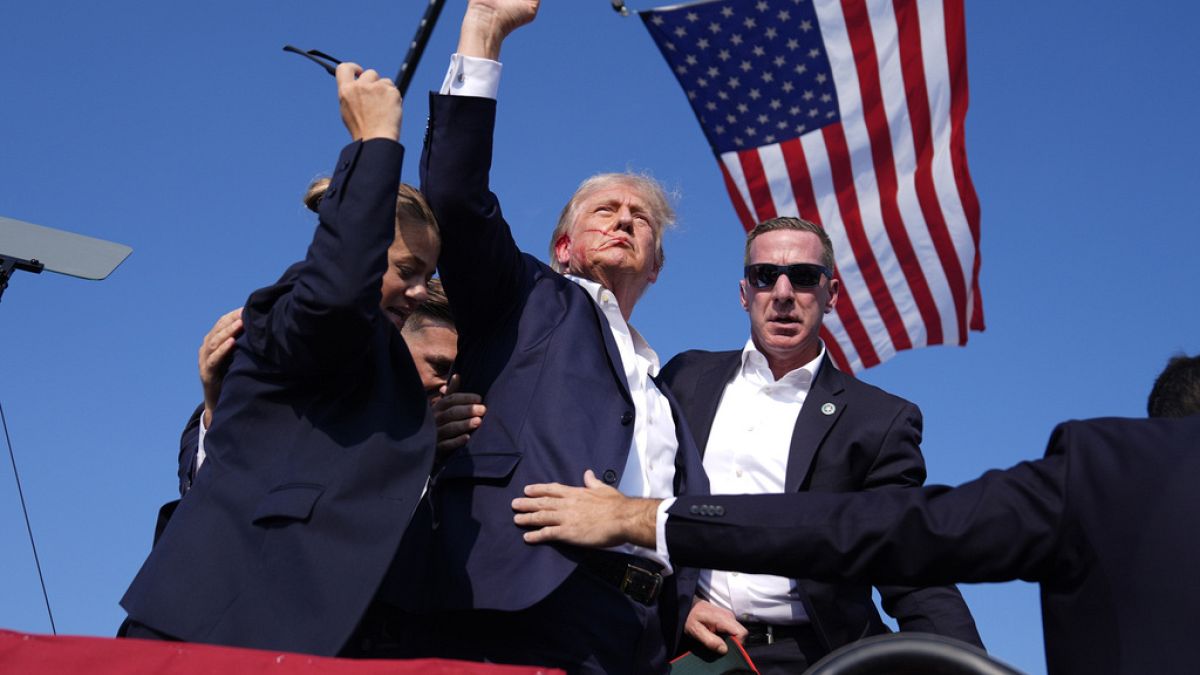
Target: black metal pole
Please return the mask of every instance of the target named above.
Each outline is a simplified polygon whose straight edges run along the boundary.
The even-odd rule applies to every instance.
[[[429,4],[416,32],[403,62],[400,67],[395,79],[398,89],[403,97],[405,96],[408,88],[432,31],[446,0],[429,0]]]
[[[39,260],[25,260],[0,254],[0,297],[2,297],[4,291],[7,287],[13,271],[20,270],[40,274],[45,267]]]

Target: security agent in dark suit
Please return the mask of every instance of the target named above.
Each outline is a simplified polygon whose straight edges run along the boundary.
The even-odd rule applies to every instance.
[[[794,574],[823,579],[906,583],[993,582],[1017,579],[1040,582],[1048,670],[1052,673],[1194,673],[1200,661],[1200,642],[1195,635],[1195,612],[1200,603],[1200,540],[1195,533],[1200,514],[1200,357],[1173,359],[1156,384],[1149,403],[1150,419],[1104,418],[1063,423],[1053,431],[1044,458],[993,471],[959,487],[931,486],[916,490],[880,491],[852,495],[807,493],[680,498],[670,505],[624,498],[588,476],[588,490],[553,485],[528,487],[530,497],[515,501],[516,523],[541,529],[526,533],[527,542],[562,541],[591,545],[611,545],[614,541],[654,542],[656,520],[665,518],[665,546],[674,562],[761,573]]]
[[[252,293],[243,312],[244,327],[205,441],[209,458],[121,602],[130,615],[129,636],[165,638],[330,655],[342,652],[389,570],[425,482],[433,458],[434,432],[423,388],[394,321],[411,300],[419,301],[437,256],[439,241],[431,219],[413,218],[409,202],[396,199],[403,151],[397,142],[401,99],[392,83],[349,63],[336,70],[343,118],[355,141],[344,149],[320,207],[321,220],[305,260],[292,266],[275,285]]]
[[[681,353],[666,365],[662,377],[676,397],[701,449],[712,493],[843,492],[920,486],[926,471],[920,450],[921,414],[914,404],[840,373],[827,356],[819,335],[823,317],[837,305],[839,283],[832,275],[834,258],[831,241],[820,226],[798,218],[776,218],[757,225],[747,236],[744,277],[740,284],[741,304],[750,316],[750,339],[742,351]],[[890,632],[877,613],[868,584],[837,584],[713,570],[701,577],[700,592],[685,629],[689,635],[710,648],[722,651],[725,643],[717,634],[737,634],[759,670],[765,674],[799,672],[833,650],[859,638]],[[904,630],[937,633],[982,646],[970,613],[954,586],[927,587],[879,586],[882,604]]]
[[[526,483],[569,478],[594,465],[605,480],[637,494],[667,496],[708,490],[697,451],[667,392],[656,385],[657,357],[628,321],[637,301],[656,278],[662,265],[661,237],[673,214],[661,189],[652,180],[629,174],[602,175],[585,181],[565,209],[550,242],[554,269],[518,249],[488,183],[496,100],[475,87],[479,70],[496,69],[501,41],[515,28],[533,19],[538,4],[529,0],[472,0],[464,16],[459,46],[441,95],[433,96],[422,166],[422,189],[442,225],[444,246],[438,267],[460,330],[457,370],[464,390],[480,394],[489,412],[468,443],[450,455],[432,477],[429,491],[433,552],[429,575],[411,595],[427,589],[428,601],[415,623],[429,627],[417,654],[568,668],[570,672],[618,673],[663,672],[691,601],[696,571],[677,568],[669,575],[651,551],[593,552],[570,547],[527,547],[510,518],[508,505]]]
[[[410,353],[430,405],[434,406],[446,395],[450,371],[457,352],[457,332],[448,301],[438,279],[432,278],[423,284],[415,284],[405,289],[404,300],[396,299],[391,303],[396,312],[393,316],[405,316],[400,333]],[[187,422],[181,435],[178,462],[179,491],[181,497],[188,492],[206,455],[202,447],[202,429],[207,430],[236,347],[236,338],[241,335],[243,326],[241,307],[222,315],[203,339],[199,351],[199,376],[204,394],[204,402],[197,407]],[[321,178],[311,183],[304,202],[314,213],[318,211],[319,202],[329,184],[329,178]],[[178,500],[165,504],[160,511],[155,542],[178,504]],[[477,398],[462,394],[450,394],[451,398],[457,397],[468,405]]]

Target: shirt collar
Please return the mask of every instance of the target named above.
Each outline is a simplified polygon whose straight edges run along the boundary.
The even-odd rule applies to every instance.
[[[609,319],[610,325],[615,331],[619,326],[614,324],[617,320],[627,328],[636,354],[649,362],[649,373],[651,377],[656,376],[660,368],[660,361],[658,355],[649,345],[637,329],[624,320],[615,296],[611,291],[600,284],[591,280],[565,273],[563,276],[583,288]]]
[[[820,340],[820,351],[814,359],[776,380],[770,368],[765,355],[760,352],[754,344],[753,339],[749,338],[742,352],[741,359],[741,373],[743,377],[756,377],[761,379],[764,384],[778,383],[808,389],[815,380],[823,362],[826,352],[824,343]]]

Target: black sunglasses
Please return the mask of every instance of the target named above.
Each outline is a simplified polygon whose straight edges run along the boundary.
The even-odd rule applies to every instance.
[[[832,272],[825,266],[808,263],[802,263],[787,265],[779,265],[767,263],[760,263],[744,266],[744,272],[747,282],[756,289],[770,288],[774,286],[781,274],[786,275],[793,288],[809,288],[819,285],[822,275],[832,279]]]
[[[291,45],[284,45],[283,51],[294,53],[312,61],[321,67],[332,76],[336,76],[336,66],[342,63],[342,61],[318,50],[310,50],[304,51]]]

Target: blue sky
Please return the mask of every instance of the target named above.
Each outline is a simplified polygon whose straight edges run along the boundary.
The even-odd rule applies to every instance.
[[[200,394],[195,367],[198,342],[215,319],[302,256],[314,222],[299,201],[308,180],[328,171],[346,135],[338,117],[332,77],[279,49],[288,42],[395,73],[425,3],[339,2],[75,3],[8,3],[0,35],[0,214],[132,245],[133,256],[105,282],[87,282],[51,274],[17,276],[0,304],[0,390],[60,633],[108,635],[124,616],[116,603],[149,549],[156,508],[174,496],[177,435]],[[1171,354],[1200,351],[1197,194],[1200,135],[1195,124],[1200,46],[1191,33],[1200,12],[1190,3],[1157,3],[1151,8],[1107,0],[1087,4],[966,3],[971,100],[966,145],[982,208],[982,293],[988,329],[963,348],[940,347],[903,353],[862,377],[921,405],[931,482],[954,483],[1040,453],[1056,421],[1105,415],[1141,416],[1150,382]],[[581,178],[601,170],[645,169],[679,192],[680,227],[667,237],[668,267],[634,314],[634,322],[665,359],[685,348],[739,348],[748,334],[736,292],[742,236],[716,166],[683,96],[637,18],[619,18],[603,0],[547,1],[537,21],[505,46],[494,182],[520,245],[540,256],[560,205]],[[995,655],[1031,673],[1044,672],[1036,586],[1019,583],[963,587],[985,641]],[[49,632],[8,460],[0,474],[0,628]],[[411,151],[405,174],[413,182],[427,107],[424,92],[440,83],[465,2],[450,0],[411,89],[401,138]]]

